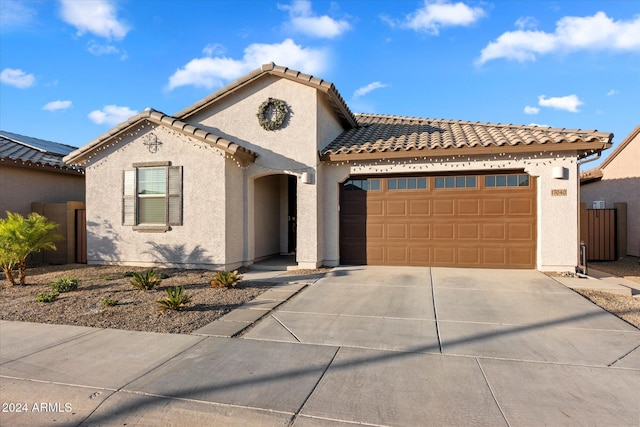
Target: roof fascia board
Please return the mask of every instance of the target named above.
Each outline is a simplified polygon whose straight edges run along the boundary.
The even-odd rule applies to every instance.
[[[16,160],[17,159],[4,158],[0,158],[0,166],[23,168],[29,169],[56,173],[60,173],[78,176],[84,175],[84,169],[81,167],[58,167],[47,164],[40,163],[36,162]]]
[[[577,152],[579,158],[592,154],[592,149],[595,152],[609,148],[611,144],[606,144],[602,147],[594,147],[594,143],[580,142],[560,145],[527,145],[513,146],[493,147],[443,148],[415,150],[381,151],[353,153],[332,153],[320,154],[320,160],[329,162],[371,160],[400,159],[409,159],[419,157],[427,158],[442,157],[457,157],[501,154],[499,155],[518,154],[527,154],[563,152]]]
[[[190,137],[193,137],[232,156],[237,159],[240,164],[244,166],[255,161],[257,154],[219,136],[160,112],[152,109],[148,109],[127,121],[111,131],[77,150],[74,151],[62,159],[67,163],[74,164],[78,164],[86,161],[91,153],[112,142],[118,136],[137,126],[144,121],[152,122],[158,125],[164,126]]]

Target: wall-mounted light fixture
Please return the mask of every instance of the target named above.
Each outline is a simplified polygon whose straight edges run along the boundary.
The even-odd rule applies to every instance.
[[[560,166],[556,166],[552,168],[552,177],[555,179],[567,179],[568,175],[568,169],[564,167]]]

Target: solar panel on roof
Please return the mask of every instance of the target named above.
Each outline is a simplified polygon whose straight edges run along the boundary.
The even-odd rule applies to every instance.
[[[19,143],[43,152],[55,153],[63,156],[68,154],[78,148],[67,145],[40,139],[21,135],[10,132],[0,130],[0,136],[7,138]]]

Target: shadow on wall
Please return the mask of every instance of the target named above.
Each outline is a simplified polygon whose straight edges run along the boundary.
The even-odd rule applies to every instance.
[[[120,239],[110,222],[103,220],[101,222],[87,221],[86,227],[87,229],[87,260],[92,261],[119,261],[120,253],[118,249],[118,243]]]
[[[192,250],[188,251],[185,244],[177,245],[179,244],[172,245],[160,244],[153,242],[145,242],[150,248],[144,253],[151,255],[155,261],[174,264],[213,264],[211,257],[205,255],[207,250],[202,249],[200,245],[196,245]]]

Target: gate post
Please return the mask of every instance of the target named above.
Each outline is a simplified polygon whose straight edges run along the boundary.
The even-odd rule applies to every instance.
[[[619,259],[627,255],[627,203],[622,202],[620,203],[614,203],[614,207],[617,211],[617,222],[616,226],[617,234],[617,246],[616,251],[618,259]]]

